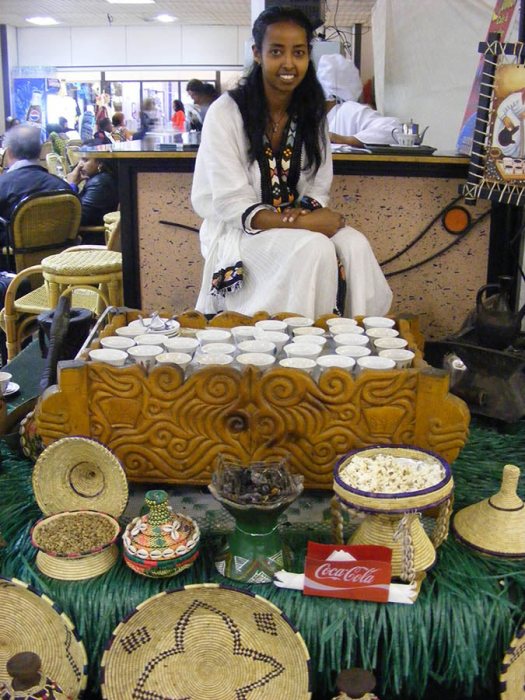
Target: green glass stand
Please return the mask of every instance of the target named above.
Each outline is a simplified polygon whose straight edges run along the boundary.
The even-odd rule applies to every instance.
[[[226,509],[235,519],[235,529],[227,538],[226,544],[216,555],[215,564],[218,571],[227,578],[248,583],[271,583],[275,572],[290,566],[290,552],[283,543],[278,528],[278,518],[300,494],[302,490],[302,483],[298,483],[296,491],[278,504],[274,506],[241,505],[224,498],[217,491],[213,484],[209,485],[210,492]]]

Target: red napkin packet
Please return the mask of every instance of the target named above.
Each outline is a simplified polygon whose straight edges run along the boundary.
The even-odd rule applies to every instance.
[[[304,594],[309,595],[381,602],[388,602],[391,574],[392,549],[386,547],[367,545],[327,545],[308,541],[305,567]]]

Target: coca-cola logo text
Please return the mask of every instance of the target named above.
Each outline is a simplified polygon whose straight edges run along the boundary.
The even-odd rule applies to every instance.
[[[361,583],[368,584],[374,583],[376,574],[380,571],[378,568],[359,566],[354,566],[351,568],[344,567],[340,569],[327,561],[316,568],[315,575],[318,580],[329,579],[335,581]]]

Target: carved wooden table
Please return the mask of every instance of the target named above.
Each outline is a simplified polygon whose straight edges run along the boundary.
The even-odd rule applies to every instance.
[[[79,435],[95,438],[112,450],[122,463],[130,481],[190,484],[209,484],[219,454],[242,463],[287,457],[292,470],[305,475],[305,487],[331,489],[334,463],[349,450],[373,444],[407,443],[435,451],[452,463],[466,441],[470,416],[465,402],[448,393],[448,374],[428,366],[421,358],[421,342],[415,319],[396,319],[401,333],[417,353],[414,369],[363,372],[356,378],[341,368],[326,369],[317,381],[303,371],[278,367],[262,372],[251,366],[239,370],[228,367],[201,368],[186,378],[177,366],[157,366],[148,374],[138,365],[119,367],[79,360],[60,364],[58,384],[45,392],[34,413],[38,432],[46,445],[64,436]],[[118,314],[100,335],[108,335],[137,316],[139,311]],[[211,325],[228,326],[255,321],[268,314],[251,318],[225,314]],[[205,318],[194,312],[180,318],[182,325],[204,326]]]

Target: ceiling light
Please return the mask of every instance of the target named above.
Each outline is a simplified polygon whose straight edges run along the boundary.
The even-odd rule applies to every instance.
[[[51,17],[32,17],[30,18],[26,18],[26,21],[36,25],[43,26],[48,26],[57,25],[60,23]]]
[[[176,21],[179,18],[166,14],[161,14],[153,18],[157,21],[160,22],[167,23]]]
[[[108,2],[112,4],[155,4],[155,0],[105,0]]]

